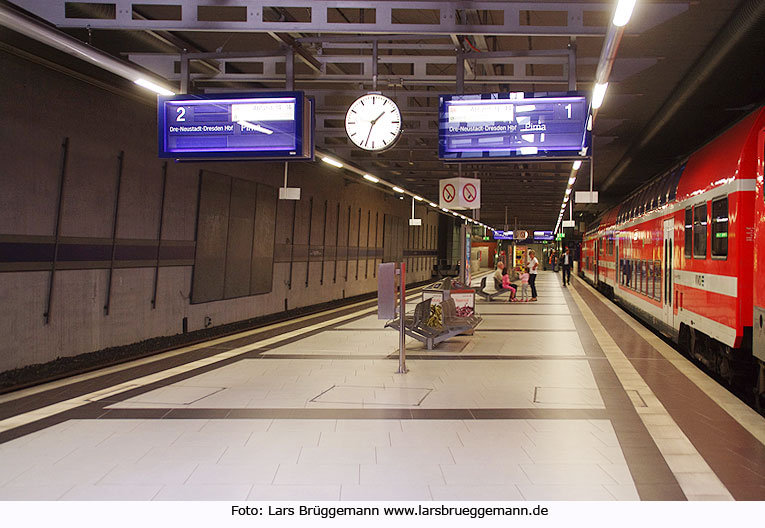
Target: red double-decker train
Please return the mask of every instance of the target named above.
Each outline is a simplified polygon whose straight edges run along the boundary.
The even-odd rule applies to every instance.
[[[765,390],[765,196],[763,190],[763,169],[765,162],[765,111],[764,107],[750,114],[682,162],[651,181],[618,206],[604,214],[598,223],[586,233],[582,246],[580,272],[586,279],[653,327],[671,338],[691,356],[734,386],[754,388],[758,405],[762,406]]]

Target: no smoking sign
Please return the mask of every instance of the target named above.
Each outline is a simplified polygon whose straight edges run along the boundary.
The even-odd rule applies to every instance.
[[[440,206],[452,209],[476,209],[480,208],[480,180],[469,178],[452,178],[440,181]]]

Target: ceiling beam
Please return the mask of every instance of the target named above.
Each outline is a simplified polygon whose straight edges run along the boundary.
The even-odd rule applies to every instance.
[[[584,12],[612,11],[611,3],[588,2],[584,3],[497,2],[479,1],[468,3],[471,10],[496,13],[497,24],[462,24],[457,14],[466,9],[464,1],[395,0],[363,5],[370,15],[364,22],[330,21],[328,14],[331,9],[357,10],[361,5],[358,0],[238,0],[235,6],[219,6],[220,16],[208,17],[209,10],[214,8],[209,0],[174,0],[172,4],[182,6],[180,20],[142,20],[131,17],[133,0],[109,0],[115,7],[113,18],[70,18],[66,16],[65,1],[14,0],[14,3],[61,28],[82,28],[128,30],[207,31],[243,32],[368,34],[477,35],[567,36],[603,36],[606,27],[584,25]],[[642,24],[634,24],[628,31],[639,33],[658,25],[688,9],[688,2],[647,4],[642,7],[647,14]],[[521,23],[521,12],[551,12],[566,12],[566,25],[527,25]],[[268,14],[275,8],[300,15],[297,20],[270,20]],[[167,0],[141,0],[142,5],[167,4]],[[423,17],[429,18],[428,23],[422,23]]]

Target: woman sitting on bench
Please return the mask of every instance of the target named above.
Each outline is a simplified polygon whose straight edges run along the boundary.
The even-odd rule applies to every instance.
[[[510,283],[510,279],[508,274],[507,269],[502,269],[502,288],[508,290],[510,293],[508,301],[511,302],[517,302],[516,296],[517,286]]]

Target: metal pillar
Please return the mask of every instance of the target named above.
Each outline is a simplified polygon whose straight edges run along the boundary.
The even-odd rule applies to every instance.
[[[406,265],[404,261],[401,261],[399,270],[397,270],[400,277],[399,302],[399,364],[397,372],[399,374],[406,374],[408,371],[406,364],[405,323],[404,325],[406,306],[406,282],[405,278],[406,272]]]

